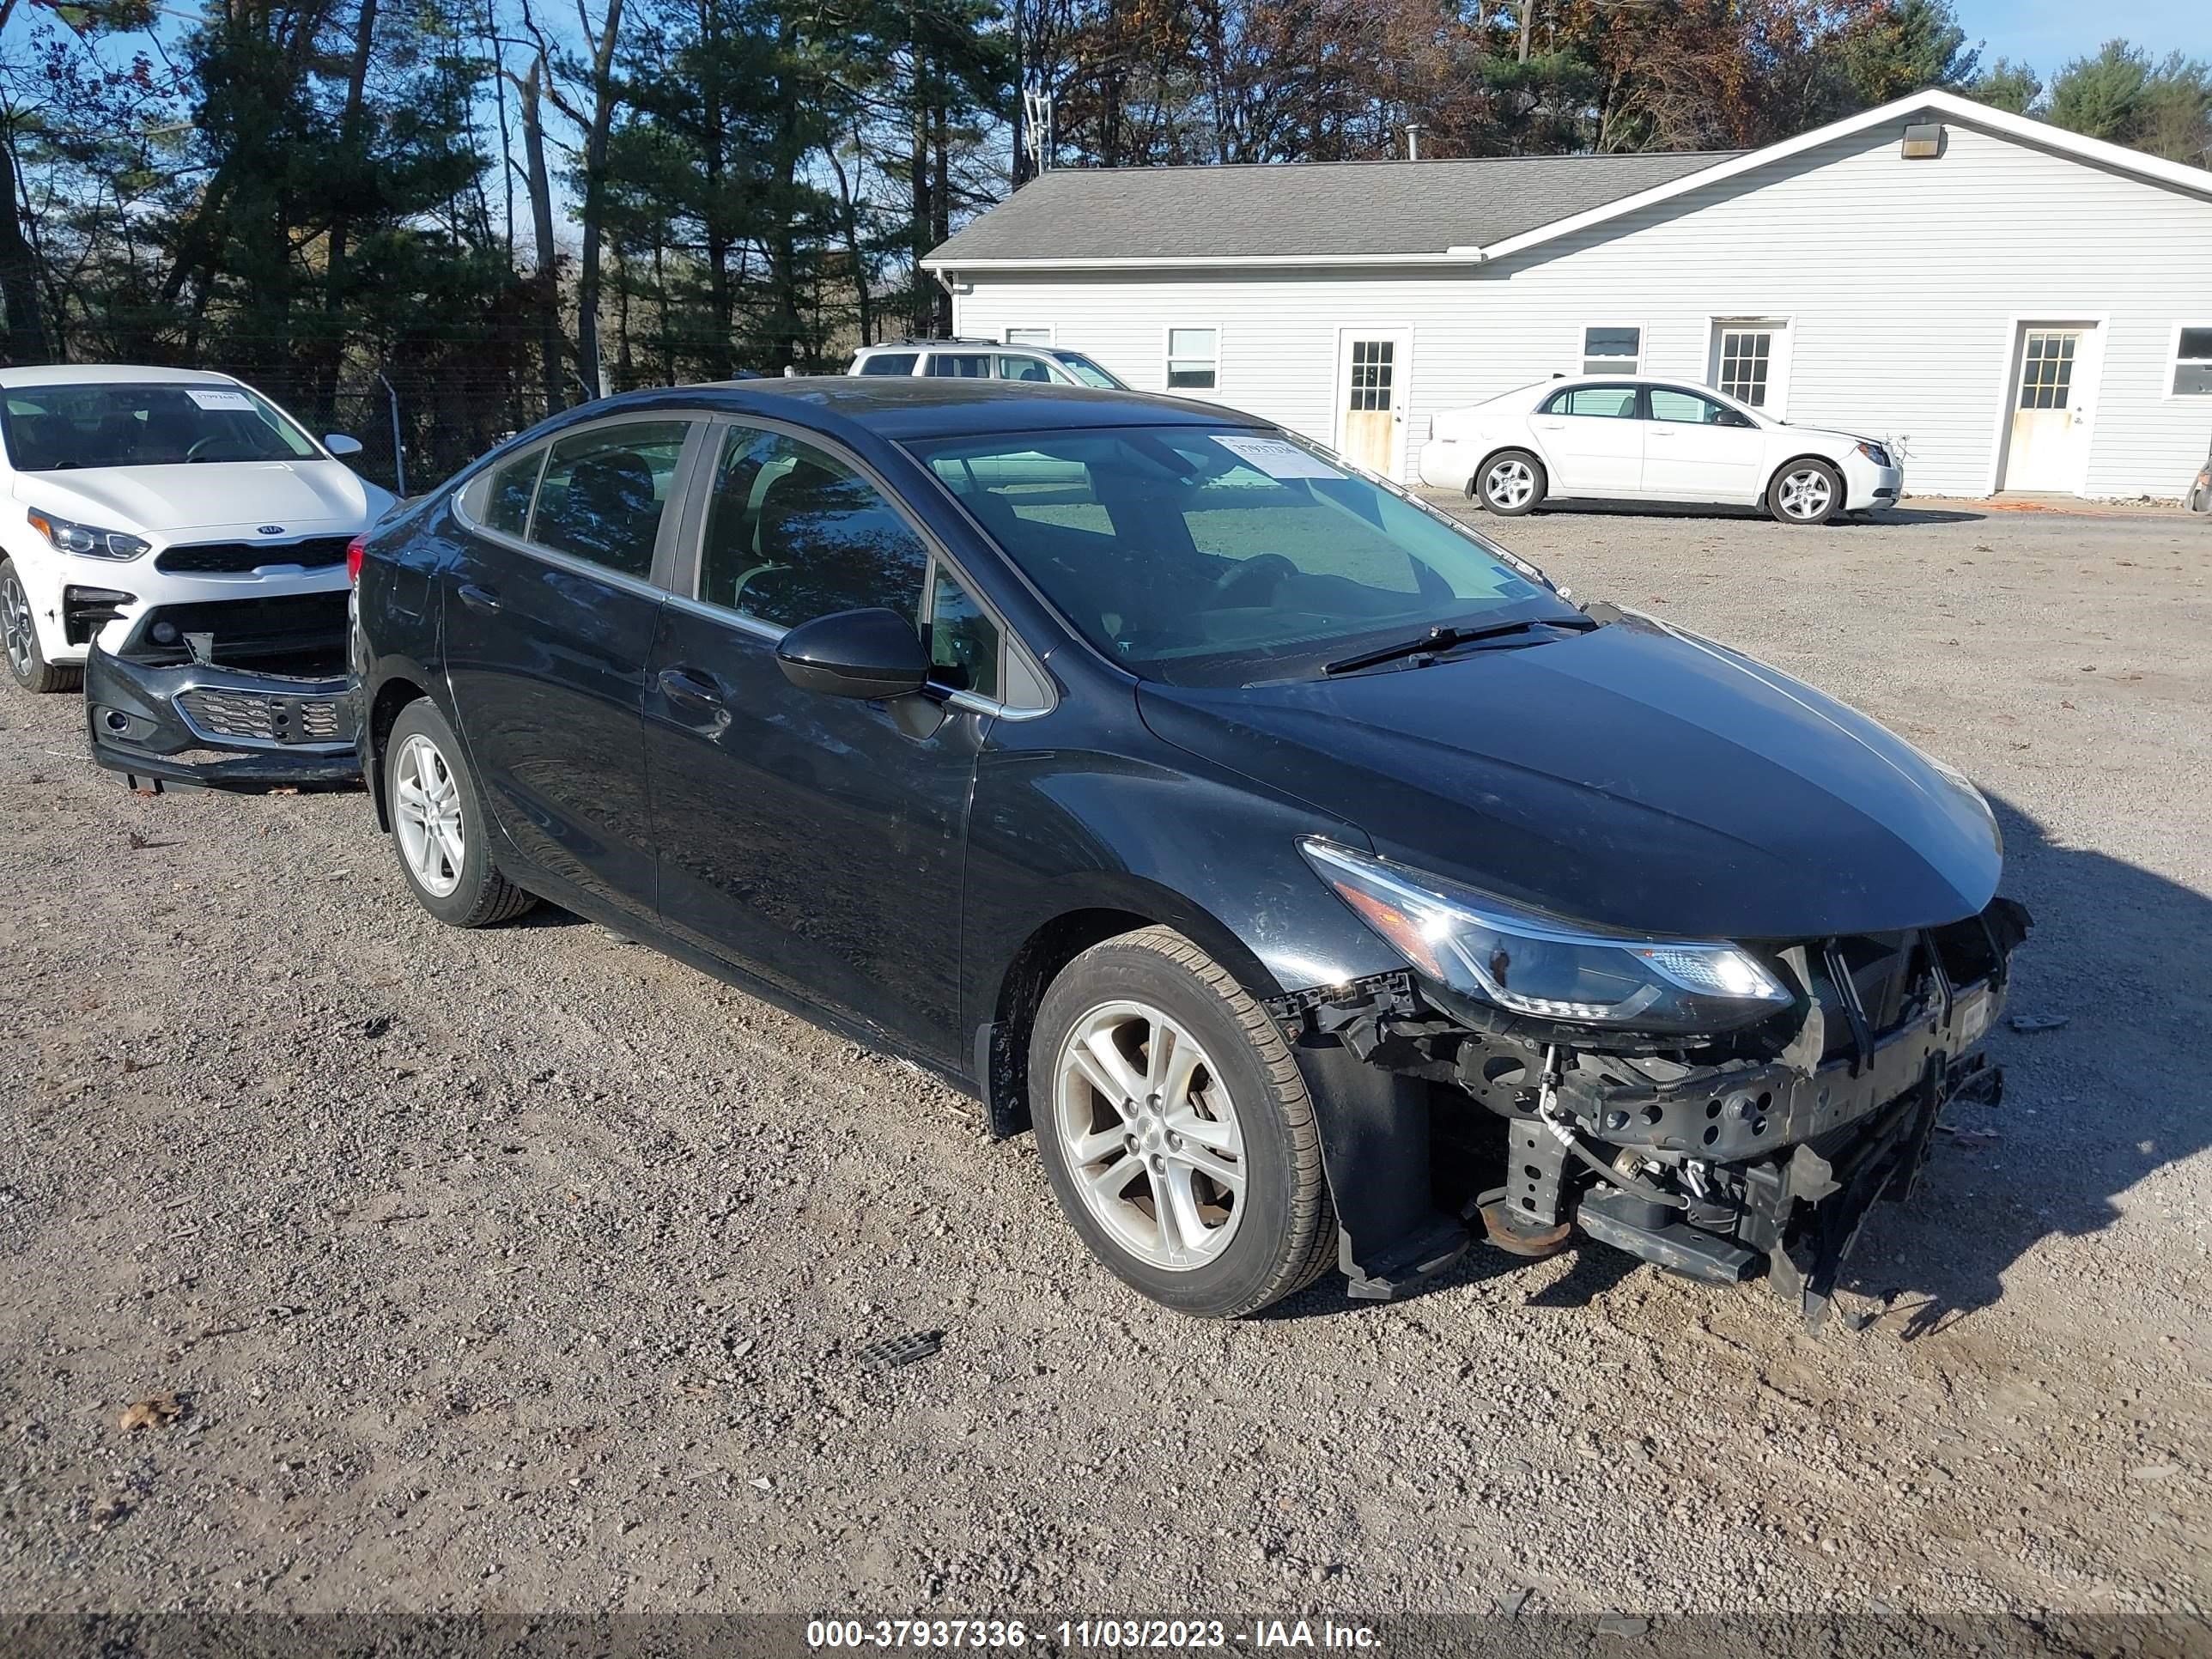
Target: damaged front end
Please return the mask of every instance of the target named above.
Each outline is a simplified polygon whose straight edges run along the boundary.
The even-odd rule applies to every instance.
[[[1997,1101],[2002,1073],[1971,1051],[1998,1016],[2013,953],[2030,926],[2025,908],[2001,896],[1963,921],[1888,933],[1691,947],[1603,939],[1594,943],[1661,962],[1654,982],[1731,983],[1746,1012],[1729,1023],[1717,998],[1654,996],[1584,962],[1571,976],[1589,1002],[1508,990],[1535,957],[1525,915],[1508,951],[1467,959],[1472,976],[1432,954],[1449,943],[1431,916],[1373,885],[1353,905],[1423,969],[1276,998],[1269,1006],[1287,1036],[1306,1047],[1340,1048],[1369,1066],[1426,1084],[1433,1133],[1486,1152],[1474,1162],[1489,1178],[1449,1197],[1499,1249],[1534,1257],[1565,1248],[1573,1231],[1691,1278],[1729,1284],[1762,1276],[1817,1326],[1872,1205],[1912,1193],[1943,1107],[1955,1100]],[[1602,1018],[1646,997],[1657,1031]],[[1721,965],[1668,957],[1675,950],[1706,949]],[[1451,1111],[1450,1102],[1477,1104],[1494,1117]]]
[[[95,640],[85,664],[86,711],[92,755],[99,765],[123,774],[132,788],[221,787],[250,790],[356,782],[360,776],[345,658],[348,592],[342,591],[155,606],[134,620],[125,638],[112,650]]]

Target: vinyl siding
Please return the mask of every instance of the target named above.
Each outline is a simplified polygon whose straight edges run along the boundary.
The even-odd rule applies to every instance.
[[[1786,417],[1886,438],[1903,453],[1909,493],[1980,495],[1996,486],[2008,420],[2019,320],[2097,321],[2100,345],[2083,362],[2093,422],[2086,494],[2179,497],[2212,445],[2212,398],[2170,396],[2175,325],[2212,323],[2212,203],[1950,122],[1940,160],[1902,161],[1895,130],[1859,134],[1468,272],[981,274],[955,303],[958,332],[997,336],[1006,327],[1054,325],[1060,344],[1088,351],[1137,388],[1164,390],[1166,330],[1171,325],[1221,329],[1220,401],[1332,442],[1337,332],[1346,326],[1408,329],[1413,335],[1407,476],[1429,416],[1579,366],[1585,325],[1635,325],[1644,329],[1644,374],[1705,381],[1716,317],[1773,317],[1791,322]]]

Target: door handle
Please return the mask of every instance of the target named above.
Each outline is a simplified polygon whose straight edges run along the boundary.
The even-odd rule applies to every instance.
[[[672,701],[719,713],[725,710],[726,705],[718,686],[710,677],[686,665],[677,665],[661,670],[657,677],[660,689]]]
[[[1648,431],[1647,436],[1655,439],[1674,439],[1676,434],[1673,432],[1662,429]]]
[[[469,583],[462,583],[458,588],[458,594],[465,605],[477,611],[487,613],[496,612],[501,609],[501,603],[495,590]]]

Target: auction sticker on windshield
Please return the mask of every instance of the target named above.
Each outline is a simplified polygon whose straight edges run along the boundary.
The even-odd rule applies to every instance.
[[[1279,480],[1301,478],[1341,479],[1346,475],[1304,449],[1284,440],[1255,436],[1231,436],[1214,434],[1212,441],[1269,477]]]
[[[252,410],[252,401],[242,392],[221,389],[187,388],[187,395],[198,408],[206,410]]]

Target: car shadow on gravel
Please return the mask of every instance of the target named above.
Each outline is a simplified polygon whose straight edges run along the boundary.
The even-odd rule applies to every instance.
[[[2212,1119],[2204,1112],[2205,1068],[2212,1060],[2212,898],[2160,875],[2094,849],[2054,843],[2038,822],[2004,799],[1991,797],[2006,842],[2005,891],[2028,905],[2035,927],[2016,956],[2006,1015],[1988,1045],[2008,1076],[2002,1105],[1956,1108],[1948,1115],[1920,1189],[1907,1204],[1879,1206],[1844,1285],[1879,1302],[1906,1341],[1947,1329],[2003,1298],[2005,1273],[2048,1239],[2094,1236],[2122,1218],[2121,1197],[2162,1169],[2190,1158],[2212,1144]],[[2063,1019],[2063,1026],[2030,1034],[2012,1030],[2010,1019]]]
[[[1651,503],[1573,502],[1547,505],[1536,510],[1547,515],[1773,522],[1763,508]],[[1838,519],[1820,528],[1830,531],[1978,522],[1989,515],[1984,513],[1951,508],[1903,507]],[[1469,513],[1469,522],[1504,525],[1512,521],[1477,511]],[[1777,526],[1797,533],[1802,526]]]

